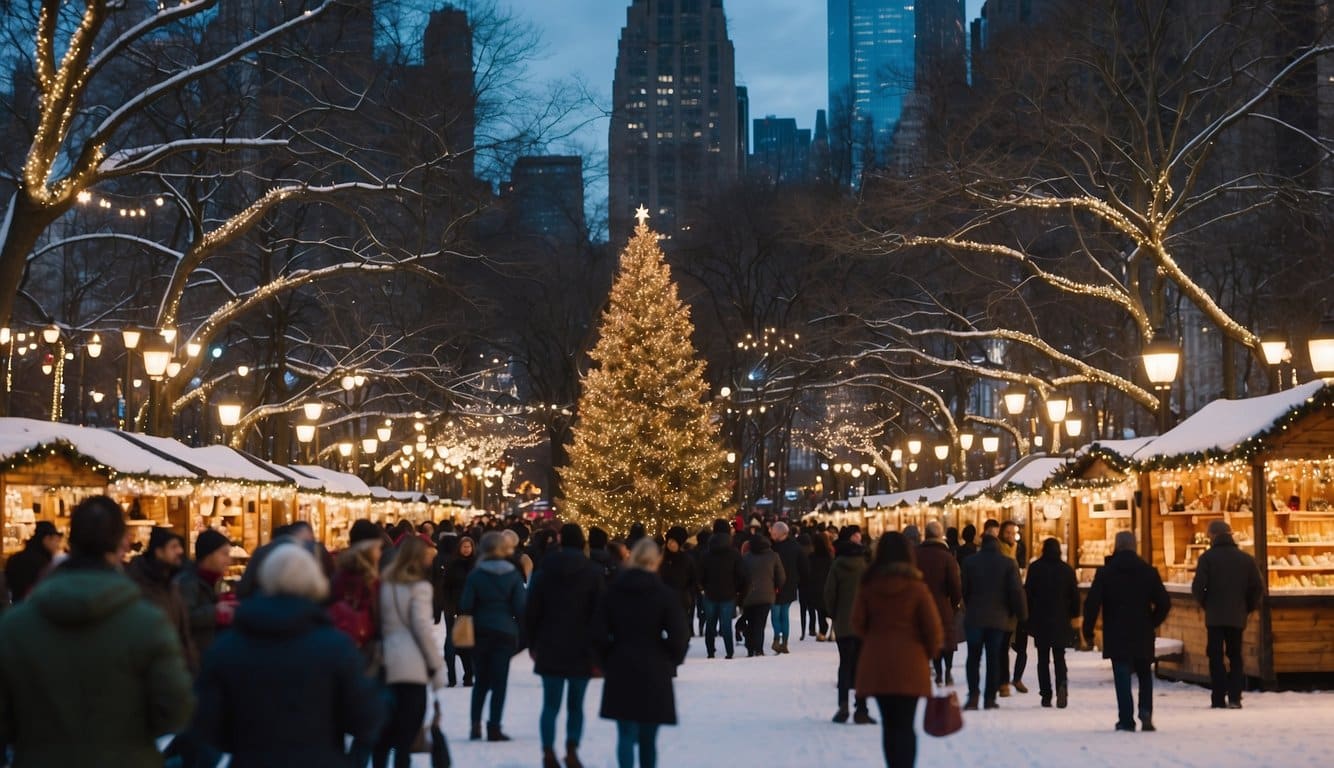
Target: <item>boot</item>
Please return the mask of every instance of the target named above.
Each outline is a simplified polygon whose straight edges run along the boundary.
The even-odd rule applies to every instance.
[[[566,768],[584,768],[577,754],[578,743],[570,742],[566,742],[566,749],[565,764]]]
[[[560,764],[553,749],[545,748],[543,749],[542,768],[561,768]]]
[[[1052,698],[1051,694],[1047,693],[1048,694],[1041,694],[1040,706],[1044,708],[1050,708],[1052,705]]]
[[[967,697],[966,702],[963,707],[964,710],[973,711],[978,710],[979,698],[976,693],[970,693]]]
[[[954,686],[954,679],[952,675],[952,671],[947,671],[945,678],[945,684],[948,686]]]
[[[832,722],[840,724],[846,723],[849,719],[849,712],[846,705],[841,705],[832,719]]]
[[[787,640],[784,638],[779,642],[777,647],[776,652],[780,654],[785,654],[789,653]]]
[[[1013,689],[1019,693],[1024,694],[1028,693],[1030,691],[1023,682],[1019,680],[1015,680],[1012,684]]]
[[[510,737],[502,732],[499,725],[487,724],[487,731],[486,740],[489,742],[498,742],[511,741]]]
[[[856,707],[853,717],[853,723],[860,725],[870,724],[874,725],[877,721],[870,716],[868,711],[864,702]]]
[[[775,635],[771,643],[771,650],[775,652],[775,653],[779,653],[780,643],[781,639],[780,636]]]
[[[470,729],[469,739],[474,741],[482,739],[482,734],[481,723],[478,721],[472,721]]]
[[[1002,684],[999,688],[999,697],[1011,697],[1011,686],[1008,684]]]
[[[1068,690],[1066,686],[1058,686],[1056,693],[1056,706],[1059,708],[1066,708],[1068,705]]]

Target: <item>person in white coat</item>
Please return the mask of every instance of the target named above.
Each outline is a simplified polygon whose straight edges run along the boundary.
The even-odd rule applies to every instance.
[[[444,687],[442,651],[433,634],[433,590],[428,578],[435,554],[434,547],[424,538],[413,536],[402,539],[393,560],[382,574],[379,599],[384,675],[394,701],[392,714],[373,753],[373,765],[377,768],[386,768],[392,749],[395,768],[408,768],[411,763],[411,747],[425,718],[428,684],[438,689]]]

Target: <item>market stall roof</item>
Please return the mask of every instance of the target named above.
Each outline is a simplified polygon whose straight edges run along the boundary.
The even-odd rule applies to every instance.
[[[397,501],[415,503],[429,501],[425,494],[415,491],[391,491],[391,497]]]
[[[908,501],[927,504],[937,504],[943,502],[951,497],[963,484],[959,482],[951,482],[909,492]]]
[[[371,486],[369,490],[373,499],[380,501],[393,499],[393,492],[382,486]]]
[[[315,465],[291,465],[291,469],[298,471],[318,480],[324,491],[331,494],[367,498],[371,496],[370,488],[360,478],[350,474]]]
[[[146,449],[163,457],[186,465],[199,471],[208,480],[279,485],[291,485],[294,481],[265,466],[262,462],[224,445],[213,445],[201,447],[191,447],[172,439],[167,438],[109,430],[129,443]]]
[[[64,447],[73,454],[73,458],[85,460],[104,468],[113,476],[128,476],[172,482],[199,480],[201,473],[193,468],[164,457],[148,449],[125,441],[116,432],[60,423],[13,417],[0,418],[0,461],[8,463],[40,450],[59,450]]]
[[[1066,467],[1068,462],[1067,458],[1041,455],[1033,455],[1030,460],[1018,467],[1007,477],[1001,489],[1012,488],[1012,487],[1029,490],[1041,490],[1058,472]]]
[[[1116,440],[1098,440],[1080,447],[1075,453],[1077,459],[1099,451],[1113,454],[1125,458],[1129,458],[1146,445],[1156,439],[1156,436],[1151,435],[1133,438]]]
[[[1282,392],[1251,398],[1236,400],[1219,399],[1209,403],[1176,427],[1153,439],[1133,454],[1135,462],[1146,463],[1193,455],[1225,456],[1237,450],[1243,443],[1268,431],[1287,415],[1304,405],[1326,386],[1322,380],[1316,380]]]
[[[949,500],[956,502],[963,503],[989,492],[991,490],[993,479],[988,478],[979,480],[967,481],[961,484],[957,490],[951,496]]]
[[[289,466],[285,466],[265,461],[266,466],[272,471],[286,478],[295,483],[299,490],[304,491],[319,492],[325,490],[323,481]]]
[[[908,502],[910,492],[899,492],[856,497],[848,497],[847,506],[859,507],[864,505],[869,508],[883,508],[894,507]],[[830,504],[835,504],[838,502],[826,502]]]

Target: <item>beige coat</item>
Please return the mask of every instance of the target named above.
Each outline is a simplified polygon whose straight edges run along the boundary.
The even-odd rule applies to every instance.
[[[427,580],[411,583],[382,582],[380,589],[380,607],[383,659],[386,683],[401,683],[432,684],[436,688],[444,686],[442,678],[444,667],[441,645],[435,641],[433,629],[432,587]]]

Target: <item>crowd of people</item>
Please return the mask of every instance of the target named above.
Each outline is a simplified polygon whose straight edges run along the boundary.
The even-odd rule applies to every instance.
[[[1100,628],[1103,653],[1112,662],[1118,705],[1117,730],[1135,730],[1131,675],[1139,676],[1139,728],[1151,731],[1153,635],[1170,605],[1157,571],[1137,556],[1133,533],[1122,532],[1082,606],[1076,579],[1055,538],[1042,541],[1040,555],[1029,563],[1015,522],[987,520],[982,531],[944,529],[938,521],[885,533],[872,546],[859,527],[758,519],[719,520],[694,534],[678,526],[654,538],[636,524],[622,540],[597,527],[489,519],[467,525],[354,522],[346,549],[330,555],[303,522],[275,530],[273,540],[253,552],[239,581],[228,583],[231,542],[214,529],[199,533],[190,559],[182,536],[156,527],[143,551],[129,561],[124,515],[114,500],[99,496],[84,500],[71,512],[68,543],[54,526],[39,524],[28,546],[5,564],[12,606],[0,620],[0,745],[13,765],[213,766],[226,753],[237,768],[315,764],[406,768],[421,734],[432,689],[471,686],[468,735],[471,740],[509,741],[503,722],[511,659],[526,651],[541,682],[540,746],[542,768],[580,768],[586,692],[593,677],[604,678],[599,716],[616,722],[616,761],[623,768],[657,765],[657,731],[677,722],[673,683],[693,635],[702,635],[708,659],[733,659],[739,642],[750,658],[790,653],[792,603],[798,603],[798,639],[837,644],[835,723],[876,724],[868,703],[877,703],[886,766],[912,766],[918,749],[914,723],[920,700],[954,683],[954,655],[965,644],[966,710],[997,709],[999,699],[1029,692],[1024,682],[1030,637],[1035,650],[1041,706],[1069,706],[1065,649],[1077,643],[1076,622],[1089,643]],[[1214,707],[1241,707],[1240,635],[1263,592],[1257,569],[1220,521],[1210,528],[1214,546],[1200,561],[1194,592],[1207,615]],[[557,720],[565,709],[564,749],[557,752]],[[164,755],[154,738],[173,734]]]

